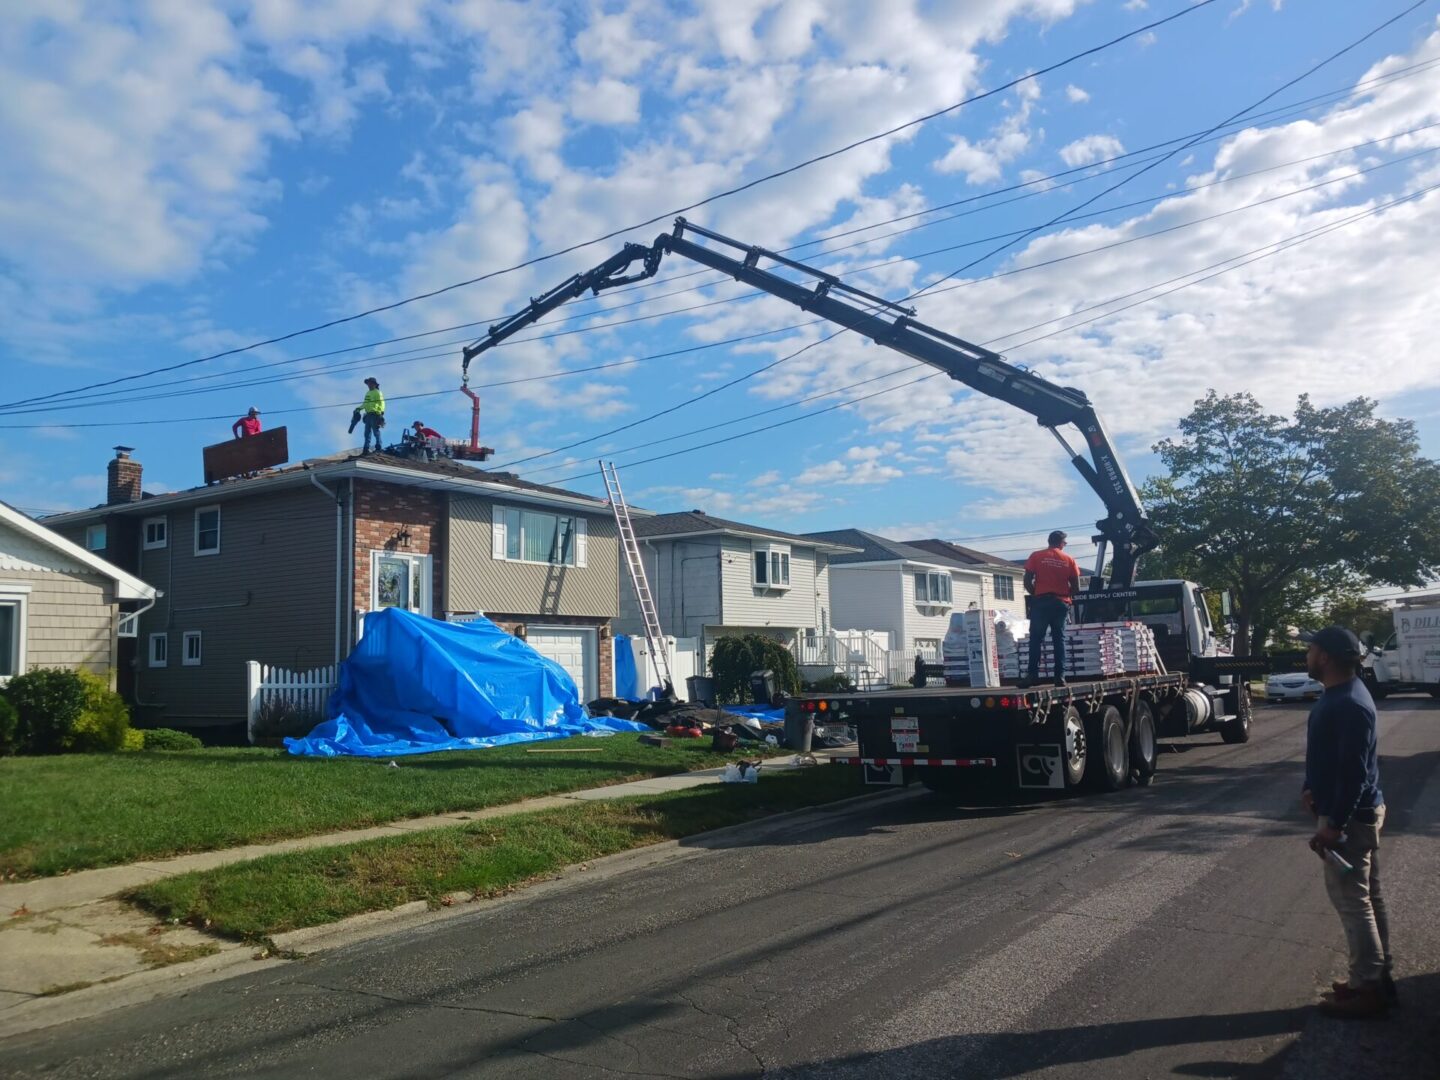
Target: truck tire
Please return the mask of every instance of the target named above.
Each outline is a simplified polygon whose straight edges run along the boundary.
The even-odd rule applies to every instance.
[[[1152,782],[1157,766],[1157,750],[1154,715],[1150,704],[1142,698],[1137,698],[1132,713],[1129,743],[1129,762],[1131,779],[1137,786],[1146,786]]]
[[[1364,669],[1361,674],[1362,682],[1370,693],[1375,701],[1384,700],[1388,695],[1388,689],[1378,681],[1372,669]]]
[[[1067,705],[1063,711],[1061,717],[1062,747],[1062,758],[1066,788],[1077,788],[1084,779],[1090,754],[1086,727],[1077,708],[1073,705]]]
[[[1237,683],[1234,691],[1235,699],[1233,703],[1235,719],[1225,723],[1221,728],[1222,740],[1228,744],[1241,744],[1249,741],[1253,714],[1252,702],[1248,685],[1244,683]]]
[[[1087,772],[1088,786],[1098,790],[1117,791],[1127,786],[1130,776],[1129,748],[1123,720],[1116,706],[1106,705],[1089,718],[1085,726],[1090,750]]]

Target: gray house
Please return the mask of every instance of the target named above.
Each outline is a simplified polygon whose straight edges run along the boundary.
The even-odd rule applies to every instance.
[[[161,589],[163,596],[140,620],[130,696],[173,726],[229,725],[246,720],[245,665],[249,660],[299,671],[336,663],[350,652],[367,612],[396,606],[441,619],[482,613],[568,668],[586,700],[612,691],[611,621],[618,613],[619,556],[609,504],[591,497],[444,460],[430,463],[383,455],[322,457],[247,478],[160,495],[143,494],[141,465],[122,449],[110,463],[106,504],[46,519],[46,525]]]
[[[855,552],[856,548],[711,516],[699,510],[637,518],[634,525],[661,625],[666,634],[700,640],[701,665],[720,636],[761,632],[792,646],[799,635],[826,633],[831,625],[829,571],[831,556]],[[644,630],[627,575],[621,589],[621,613],[615,624],[618,631],[638,635]]]

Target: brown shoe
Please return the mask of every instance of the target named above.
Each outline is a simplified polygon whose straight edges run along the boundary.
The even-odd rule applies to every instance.
[[[1370,1018],[1382,1016],[1388,1011],[1388,1004],[1382,994],[1375,989],[1367,986],[1356,989],[1346,986],[1336,988],[1335,992],[1323,995],[1320,1005],[1321,1011],[1332,1016],[1351,1018]]]

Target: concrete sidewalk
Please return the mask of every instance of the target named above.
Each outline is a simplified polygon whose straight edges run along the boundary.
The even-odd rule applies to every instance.
[[[134,980],[163,994],[163,985],[191,974],[211,974],[247,961],[267,959],[256,947],[213,936],[193,927],[166,924],[115,898],[117,893],[160,878],[242,862],[273,854],[339,845],[569,805],[577,801],[605,800],[678,791],[721,782],[723,768],[658,777],[533,799],[483,809],[399,820],[388,824],[87,871],[0,886],[0,1037],[31,1027],[46,1026],[45,1014],[67,1014],[72,1011],[48,1007],[81,990],[93,999],[96,988]],[[763,772],[796,768],[793,755],[761,762]],[[839,749],[817,755],[823,765],[831,754],[847,752]]]

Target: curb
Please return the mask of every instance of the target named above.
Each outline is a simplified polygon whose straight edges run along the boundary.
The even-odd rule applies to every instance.
[[[580,883],[606,879],[679,858],[696,857],[716,849],[713,842],[746,833],[762,838],[807,815],[818,818],[868,805],[879,805],[915,797],[915,791],[888,788],[810,807],[805,807],[618,853],[586,863],[566,867],[550,877],[523,885],[500,897],[476,899],[466,892],[444,897],[450,904],[432,909],[427,901],[413,901],[392,909],[363,913],[336,922],[274,935],[270,940],[281,953],[302,959],[399,932],[417,930],[475,912],[544,896]],[[255,957],[265,946],[228,942],[220,954],[139,973],[112,984],[98,984],[60,996],[34,999],[6,1011],[0,1019],[0,1041],[74,1021],[88,1019],[125,1007],[179,995],[206,984],[264,971],[293,961],[281,956]]]

